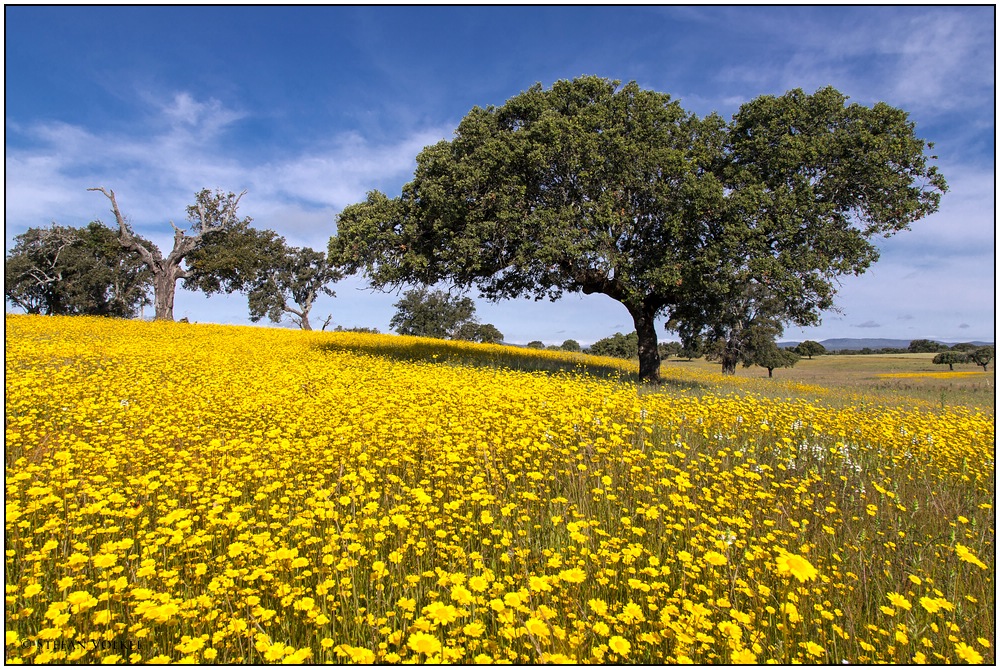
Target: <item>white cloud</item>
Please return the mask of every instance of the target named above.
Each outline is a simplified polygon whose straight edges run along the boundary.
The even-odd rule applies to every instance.
[[[245,113],[225,108],[221,102],[215,99],[210,99],[204,102],[198,102],[189,92],[181,92],[174,95],[173,99],[167,104],[158,103],[163,115],[175,126],[187,126],[198,129],[202,132],[211,133],[227,125],[244,117]]]
[[[253,216],[260,227],[269,227],[301,243],[322,249],[333,230],[334,215],[345,206],[362,199],[370,188],[395,188],[412,173],[416,155],[423,147],[450,135],[451,128],[428,128],[392,144],[374,144],[352,132],[316,140],[310,152],[273,161],[231,158],[220,146],[231,126],[247,114],[226,108],[216,100],[200,101],[184,91],[173,96],[169,104],[152,104],[154,118],[142,132],[98,133],[66,123],[46,123],[24,127],[8,124],[8,133],[18,135],[17,148],[8,148],[5,159],[6,179],[5,213],[9,239],[29,227],[45,225],[54,220],[67,225],[80,225],[97,218],[109,221],[108,201],[85,190],[96,185],[114,189],[120,206],[139,232],[162,246],[170,244],[170,219],[182,226],[186,206],[192,202],[194,193],[204,187],[249,192],[242,204],[242,214]]]
[[[897,8],[844,8],[837,8],[726,12],[725,21],[742,35],[754,35],[757,41],[767,41],[774,49],[765,50],[763,59],[755,58],[752,51],[744,62],[719,69],[717,80],[755,94],[767,90],[781,92],[795,87],[810,90],[831,84],[865,105],[882,100],[925,115],[986,104],[993,95],[994,65],[992,18],[987,8],[980,14],[967,8],[909,8],[902,12]]]
[[[995,243],[994,197],[995,191],[995,179],[992,173],[975,167],[947,164],[940,167],[949,185],[949,191],[942,196],[940,211],[912,224],[911,229],[878,244],[883,250],[883,259],[898,258],[910,262],[922,260],[933,265],[940,265],[946,258],[955,257],[967,262],[991,266]]]
[[[450,130],[435,128],[421,131],[395,144],[387,145],[374,145],[354,133],[342,134],[321,142],[321,150],[253,167],[250,179],[265,197],[294,200],[341,209],[345,206],[363,199],[366,192],[391,180],[406,180],[415,166],[415,158],[421,149],[446,137]]]

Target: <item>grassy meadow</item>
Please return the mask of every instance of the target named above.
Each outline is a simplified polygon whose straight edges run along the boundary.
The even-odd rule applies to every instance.
[[[841,355],[825,355],[802,359],[791,368],[777,368],[771,381],[779,394],[789,383],[820,386],[843,397],[880,403],[943,407],[962,406],[993,410],[995,401],[994,368],[992,362],[987,373],[978,365],[960,364],[951,372],[946,365],[933,364],[934,353],[906,353],[902,354]],[[719,372],[720,364],[698,359],[690,360],[671,358],[663,362],[665,375],[684,373],[674,371],[689,370],[710,374]],[[736,378],[767,379],[767,369],[754,366],[749,368],[737,367]],[[757,387],[766,392],[766,386]]]
[[[661,386],[636,388],[633,363],[571,354],[378,335],[67,317],[5,317],[5,662],[10,663],[638,663],[995,663],[995,450],[993,376],[966,365],[945,379],[927,357],[820,357],[774,373],[749,368],[727,378],[706,362],[666,361]]]

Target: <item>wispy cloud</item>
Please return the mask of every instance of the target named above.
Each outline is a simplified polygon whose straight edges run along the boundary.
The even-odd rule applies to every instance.
[[[67,123],[42,123],[24,127],[8,124],[7,131],[18,138],[17,148],[8,148],[6,159],[6,218],[10,237],[30,226],[47,225],[52,219],[68,225],[80,225],[96,218],[108,219],[107,203],[85,189],[96,185],[115,189],[120,205],[138,231],[158,243],[169,243],[167,220],[180,221],[195,192],[206,187],[249,192],[243,203],[244,214],[254,216],[256,226],[275,229],[293,242],[322,248],[333,231],[334,216],[347,204],[363,199],[368,189],[385,188],[389,181],[405,179],[413,168],[416,154],[425,146],[450,135],[451,128],[428,128],[392,144],[375,144],[351,132],[318,139],[309,152],[269,161],[230,157],[221,147],[230,129],[248,115],[212,99],[198,100],[188,92],[179,92],[164,104],[150,102],[149,131],[94,132]]]
[[[852,327],[861,328],[880,328],[881,324],[871,320],[858,324],[852,324]]]
[[[769,35],[775,48],[759,59],[750,54],[744,63],[721,68],[717,75],[719,82],[742,85],[750,91],[834,85],[863,103],[882,100],[927,114],[968,107],[973,102],[981,104],[993,94],[994,67],[992,10],[984,7],[981,16],[969,11],[954,11],[950,8],[911,8],[905,14],[885,8],[871,8],[864,12],[841,12],[825,8],[804,8],[773,10],[734,9],[723,14],[728,29],[735,34]],[[984,64],[970,69],[970,63]]]
[[[213,98],[205,101],[198,101],[189,92],[178,92],[168,102],[164,103],[154,98],[149,98],[149,103],[155,107],[159,107],[162,117],[175,127],[184,127],[194,129],[200,134],[211,136],[226,126],[246,116],[246,113],[237,110],[226,108],[220,101]]]

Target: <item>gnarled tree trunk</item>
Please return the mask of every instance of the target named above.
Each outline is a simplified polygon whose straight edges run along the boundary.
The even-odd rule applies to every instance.
[[[661,361],[658,348],[657,336],[655,330],[655,316],[656,310],[643,306],[629,310],[633,318],[637,336],[639,364],[639,375],[640,381],[659,382],[660,378],[659,370]]]
[[[176,282],[186,274],[177,264],[171,267],[164,267],[159,263],[158,270],[153,270],[154,300],[155,320],[174,320],[173,312],[176,289]]]
[[[729,375],[735,374],[737,365],[740,359],[738,345],[733,336],[726,343],[721,355],[722,373]]]

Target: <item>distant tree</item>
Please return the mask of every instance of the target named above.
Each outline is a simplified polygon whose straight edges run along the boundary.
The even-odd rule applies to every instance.
[[[335,292],[328,286],[343,277],[339,269],[330,264],[326,254],[308,248],[286,247],[283,240],[279,240],[266,266],[260,268],[256,278],[250,282],[248,297],[251,321],[256,322],[267,316],[272,322],[277,323],[286,315],[290,315],[292,321],[303,330],[312,330],[308,317],[316,298],[321,294],[334,296]]]
[[[15,244],[5,259],[5,299],[14,305],[34,314],[83,314],[129,318],[136,316],[143,305],[150,304],[151,275],[142,264],[118,244],[113,231],[97,222],[91,222],[85,229],[54,225],[48,228],[31,228],[14,238]],[[138,237],[139,243],[150,243]]]
[[[59,264],[59,258],[63,251],[76,242],[76,237],[67,228],[53,224],[50,228],[31,228],[14,238],[15,246],[5,255],[4,280],[5,300],[29,314],[59,314],[62,308],[62,300],[58,290],[63,278],[64,270]]]
[[[940,353],[939,353],[934,357],[932,362],[935,364],[948,364],[950,370],[953,370],[953,364],[960,364],[969,362],[969,356],[963,352],[945,351]]]
[[[498,344],[502,342],[504,335],[492,324],[480,324],[473,321],[470,321],[460,325],[453,335],[453,339],[484,343]]]
[[[589,352],[593,355],[606,356],[627,359],[638,357],[638,340],[637,333],[634,331],[626,335],[618,332],[611,336],[597,341],[590,347]]]
[[[444,339],[455,336],[462,325],[475,321],[475,304],[469,297],[452,296],[444,291],[421,287],[406,291],[402,299],[394,304],[397,310],[388,324],[399,334]]]
[[[472,321],[469,321],[458,326],[450,335],[451,339],[466,341],[477,341],[476,336],[479,326],[480,325]]]
[[[671,356],[680,356],[683,350],[682,346],[679,342],[671,341],[672,342],[660,343],[658,346],[661,359],[665,359]]]
[[[815,355],[821,355],[826,353],[826,348],[820,343],[810,340],[806,340],[795,347],[794,351],[801,356],[805,356],[810,359]]]
[[[187,207],[187,215],[190,225],[187,230],[180,229],[171,221],[174,232],[173,248],[165,258],[156,246],[137,237],[119,208],[114,191],[99,187],[86,190],[99,192],[109,199],[118,227],[118,241],[123,248],[132,253],[147,267],[152,276],[155,318],[172,321],[176,282],[180,279],[191,279],[193,286],[226,286],[234,289],[256,276],[257,265],[249,262],[250,267],[237,270],[231,267],[215,267],[194,273],[182,267],[188,257],[200,250],[203,260],[228,255],[227,248],[234,246],[246,248],[245,244],[232,245],[231,240],[252,237],[248,232],[251,218],[237,219],[238,205],[246,190],[239,195],[204,189],[195,195],[195,203]],[[221,271],[223,277],[217,282],[212,275]]]
[[[703,302],[677,311],[667,325],[668,329],[676,331],[689,346],[697,346],[697,342],[702,341],[707,360],[721,362],[723,374],[734,374],[737,364],[751,365],[755,348],[771,342],[783,333],[782,318],[784,299],[767,285],[748,283],[733,288],[724,302],[712,306],[708,298]]]
[[[737,363],[741,363],[746,367],[753,364],[758,349],[770,347],[782,332],[781,321],[774,316],[774,308],[768,297],[755,298],[750,291],[742,299],[732,301],[728,317],[718,321],[722,326],[713,329],[705,347],[705,359],[711,361],[721,361],[723,374],[734,374]],[[676,328],[685,338],[691,339],[685,323]]]
[[[956,351],[965,353],[969,353],[974,351],[979,348],[979,346],[971,343],[958,343],[951,346],[950,349],[952,351]]]
[[[479,326],[476,335],[476,341],[484,343],[498,344],[503,343],[504,335],[494,324],[488,323]]]
[[[559,348],[565,351],[572,352],[580,352],[582,349],[580,344],[576,340],[572,339],[566,339]]]
[[[334,332],[350,332],[370,334],[379,334],[380,332],[378,328],[370,327],[352,327],[346,328],[339,325],[335,327]]]
[[[769,378],[773,376],[773,369],[778,368],[791,367],[795,365],[800,358],[796,353],[789,349],[779,347],[772,341],[769,346],[764,344],[755,349],[752,355],[752,360],[753,364],[766,368],[768,370]]]
[[[683,344],[677,355],[679,358],[683,358],[689,361],[704,355],[704,347],[702,341],[696,340],[687,344]]]
[[[995,357],[995,348],[992,346],[985,346],[979,348],[968,354],[970,361],[982,366],[984,371],[986,371],[988,363],[992,361]]]
[[[924,339],[911,340],[907,350],[909,353],[936,353],[948,349],[947,346],[935,341]]]
[[[528,343],[527,348],[539,349],[543,349],[545,345],[542,341],[535,340]]]

